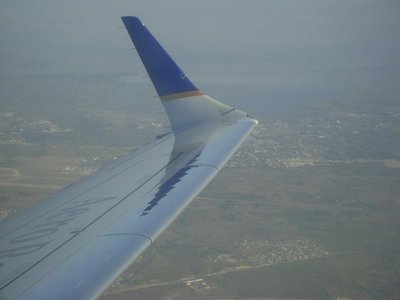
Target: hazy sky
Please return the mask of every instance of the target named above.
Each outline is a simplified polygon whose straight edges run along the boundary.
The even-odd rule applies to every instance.
[[[54,0],[0,0],[0,75],[15,75],[75,73],[126,73],[140,76],[144,71],[131,44],[120,20],[121,15],[138,15],[197,85],[204,88],[214,96],[239,97],[252,97],[258,101],[265,97],[280,100],[311,97],[340,97],[344,91],[382,80],[392,88],[399,85],[400,55],[400,1],[368,0],[210,0],[156,0],[83,0],[58,1]]]

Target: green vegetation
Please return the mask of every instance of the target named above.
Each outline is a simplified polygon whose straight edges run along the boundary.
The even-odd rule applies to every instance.
[[[208,187],[160,238],[114,285],[103,298],[159,298],[164,297],[192,299],[217,298],[301,298],[332,299],[343,297],[354,299],[394,299],[400,297],[399,279],[400,275],[400,178],[399,147],[400,117],[398,108],[393,102],[388,106],[392,111],[380,111],[360,106],[359,100],[346,99],[346,103],[310,103],[310,113],[304,112],[289,120],[267,120],[228,165]],[[125,154],[159,134],[167,131],[165,116],[158,113],[162,110],[156,99],[141,96],[150,93],[139,89],[147,80],[119,75],[33,76],[16,79],[2,78],[1,84],[7,86],[0,98],[0,191],[1,217],[5,217],[92,172],[114,158]],[[202,278],[207,288],[188,286],[186,280]]]

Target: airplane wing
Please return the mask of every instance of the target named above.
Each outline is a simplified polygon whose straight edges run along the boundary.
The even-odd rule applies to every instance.
[[[122,17],[123,22],[166,110],[173,131],[130,155],[119,159],[97,172],[55,194],[37,205],[1,222],[0,229],[0,299],[84,299],[98,297],[160,234],[183,210],[192,200],[214,177],[258,122],[245,113],[220,103],[201,92],[180,69],[137,17]]]

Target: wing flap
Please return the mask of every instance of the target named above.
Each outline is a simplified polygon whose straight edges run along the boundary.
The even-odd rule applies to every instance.
[[[99,296],[103,289],[109,285],[115,279],[115,275],[120,273],[145,249],[150,245],[150,240],[146,237],[134,235],[110,235],[99,237],[84,247],[77,253],[60,265],[44,278],[38,282],[21,297],[21,299],[93,299]]]

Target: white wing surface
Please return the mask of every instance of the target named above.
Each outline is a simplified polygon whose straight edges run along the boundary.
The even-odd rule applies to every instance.
[[[60,191],[39,204],[0,223],[0,298],[11,299],[88,299],[98,297],[116,277],[135,260],[182,211],[219,171],[258,122],[246,114],[216,101],[202,93],[180,69],[137,17],[122,17],[123,22],[165,107],[172,126],[172,132],[156,140],[135,153],[116,161],[79,182]]]

